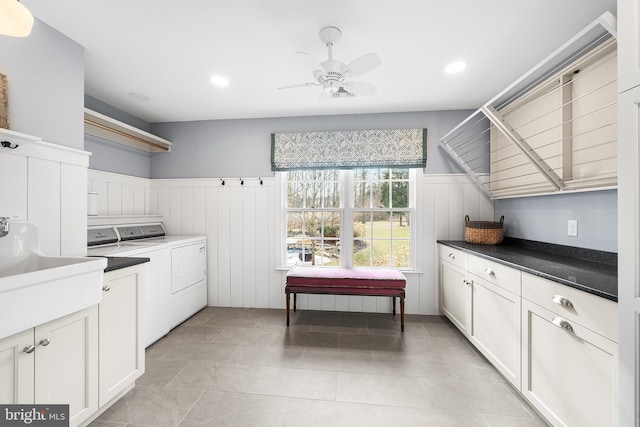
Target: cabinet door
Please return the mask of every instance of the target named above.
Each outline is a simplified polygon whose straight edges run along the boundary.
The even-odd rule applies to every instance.
[[[98,409],[97,385],[98,373],[98,338],[98,309],[97,305],[34,328],[35,330],[35,403],[50,403],[69,404],[70,425],[75,426],[85,420]]]
[[[143,325],[144,281],[144,266],[141,265],[111,272],[105,274],[102,301],[99,305],[99,403],[101,407],[130,385],[143,374],[145,369]]]
[[[467,271],[451,263],[441,260],[439,268],[440,292],[440,310],[466,335],[468,335],[470,316],[470,295],[471,289],[467,277]]]
[[[33,328],[29,330],[0,340],[0,403],[7,404],[27,404],[34,403],[34,350],[33,348],[34,336]]]
[[[521,319],[521,297],[514,294],[494,284],[480,279],[470,274],[472,285],[472,308],[470,336],[470,340],[505,377],[520,391],[521,385],[520,325]]]
[[[554,313],[523,299],[522,304],[522,321],[523,331],[522,364],[523,370],[522,391],[527,400],[543,414],[554,425],[592,427],[617,426],[617,389],[615,379],[618,373],[617,364],[618,353],[617,344],[576,323],[570,323]]]

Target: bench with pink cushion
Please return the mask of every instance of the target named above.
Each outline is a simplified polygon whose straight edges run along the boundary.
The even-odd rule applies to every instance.
[[[324,267],[314,267],[294,266],[287,274],[285,287],[287,326],[289,326],[290,302],[290,294],[294,295],[293,311],[296,312],[296,297],[298,293],[307,294],[357,295],[362,296],[387,296],[392,298],[393,313],[395,317],[395,298],[398,297],[400,301],[401,331],[404,331],[404,305],[406,278],[400,271],[392,269],[355,269]]]

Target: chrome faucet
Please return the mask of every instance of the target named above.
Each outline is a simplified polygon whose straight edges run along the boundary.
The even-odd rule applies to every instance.
[[[15,218],[13,217],[0,217],[0,238],[5,236],[9,233],[10,229],[10,225],[9,220]]]

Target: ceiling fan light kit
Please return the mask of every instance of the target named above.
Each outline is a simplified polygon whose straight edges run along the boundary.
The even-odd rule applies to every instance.
[[[319,33],[320,40],[328,47],[328,59],[320,63],[306,52],[297,52],[300,58],[311,67],[315,81],[281,87],[279,89],[314,86],[321,86],[324,94],[336,98],[373,95],[377,89],[375,85],[359,81],[352,81],[348,79],[367,73],[377,67],[382,63],[380,58],[377,54],[372,52],[353,61],[347,65],[333,58],[333,46],[342,38],[342,33],[337,27],[328,26],[321,29]]]

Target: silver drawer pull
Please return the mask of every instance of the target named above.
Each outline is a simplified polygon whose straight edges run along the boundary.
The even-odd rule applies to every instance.
[[[30,345],[26,347],[22,350],[26,353],[29,354],[35,351],[35,347],[34,345]]]
[[[48,346],[50,344],[50,340],[47,338],[44,339],[39,342],[40,345],[44,346]]]
[[[449,258],[454,259],[455,259],[455,255],[453,253],[449,253],[448,256]]]
[[[562,318],[556,317],[554,317],[552,321],[553,324],[569,332],[574,332],[573,328],[569,322]]]
[[[489,275],[494,276],[495,274],[494,270],[490,269],[492,268],[487,267],[484,271],[485,274]]]
[[[554,295],[552,298],[552,302],[567,308],[574,308],[574,306],[572,302],[566,298],[560,295]]]
[[[110,291],[110,289],[111,289],[109,285],[104,285],[102,289],[102,290],[106,292]]]

